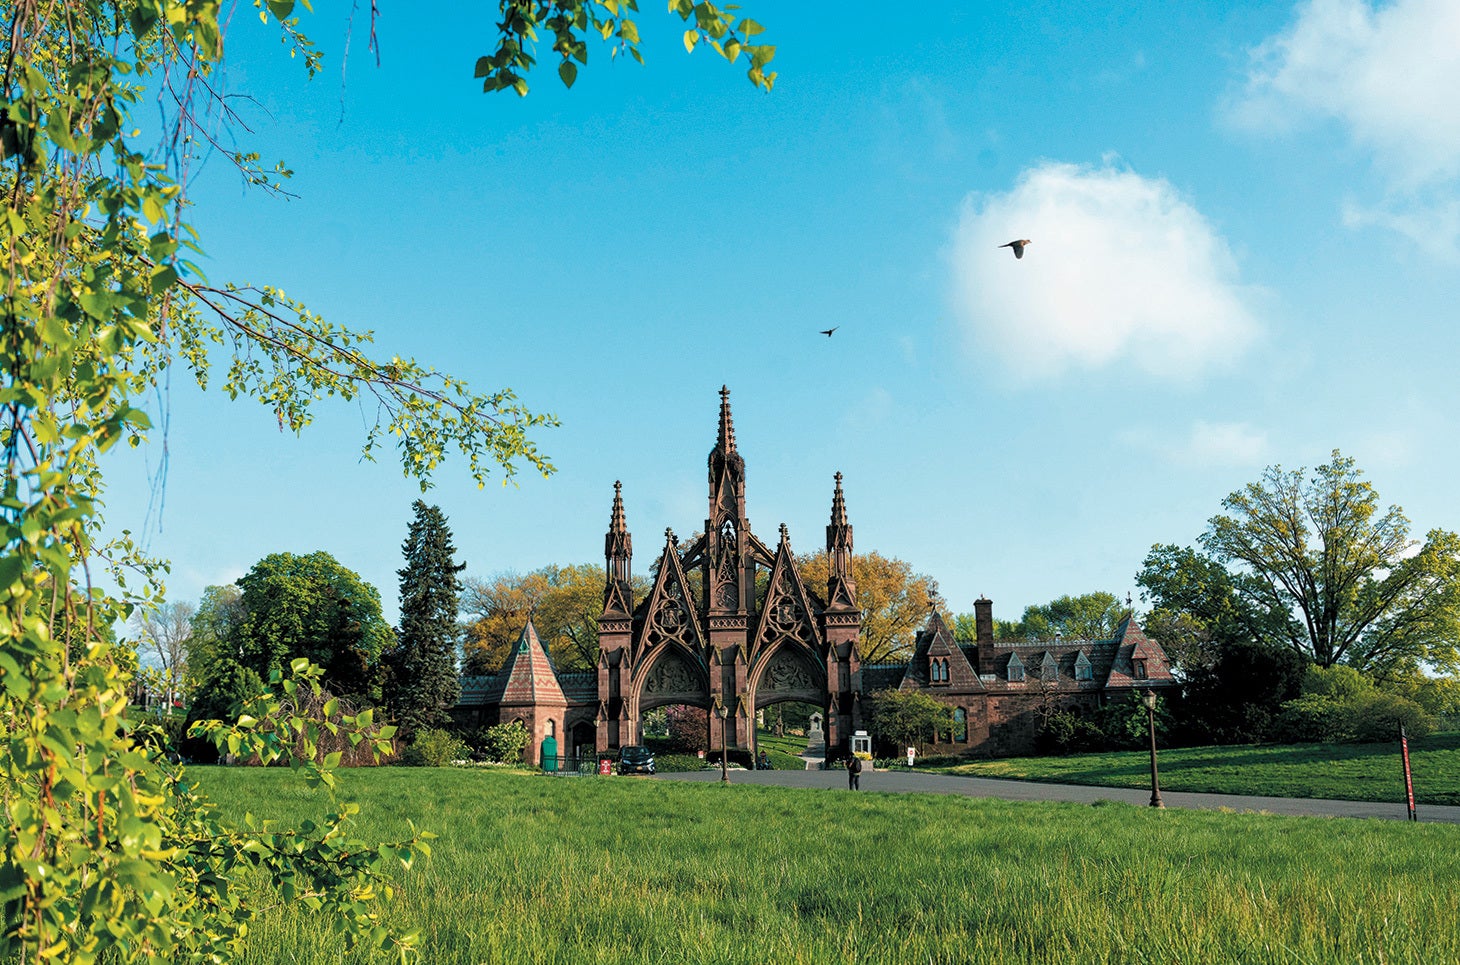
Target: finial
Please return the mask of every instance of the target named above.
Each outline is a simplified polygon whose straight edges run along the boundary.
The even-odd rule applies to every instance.
[[[735,440],[733,423],[728,399],[730,394],[728,387],[723,385],[720,391],[721,403],[718,447],[722,452],[727,454],[735,451]]]
[[[779,532],[781,541],[784,542],[788,541],[788,526],[782,522],[779,527]]]
[[[627,532],[625,516],[621,493],[621,481],[614,481],[614,496],[611,513],[610,534],[623,534]]]
[[[671,527],[666,527],[665,534],[667,542],[671,545],[677,546],[678,540]]]
[[[833,526],[845,526],[847,522],[846,510],[842,485],[842,474],[838,471],[834,476],[835,482],[831,520]]]

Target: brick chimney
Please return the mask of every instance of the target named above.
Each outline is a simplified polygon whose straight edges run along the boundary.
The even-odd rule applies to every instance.
[[[991,600],[982,596],[974,602],[978,671],[979,675],[989,675],[994,673],[994,655],[993,651],[994,629]]]

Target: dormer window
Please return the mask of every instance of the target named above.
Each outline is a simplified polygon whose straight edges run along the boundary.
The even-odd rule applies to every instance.
[[[1133,677],[1136,679],[1147,679],[1147,668],[1146,659],[1138,659],[1133,660]]]
[[[1088,681],[1093,679],[1093,672],[1091,663],[1082,650],[1077,656],[1075,664],[1075,679],[1078,681]]]
[[[933,683],[947,683],[949,680],[949,674],[948,661],[945,659],[930,659],[930,681]]]
[[[1046,681],[1053,681],[1058,679],[1058,663],[1052,653],[1046,651],[1041,666],[1041,678]]]
[[[1007,668],[1007,678],[1009,682],[1023,682],[1025,678],[1025,673],[1024,666],[1017,653],[1012,653]]]

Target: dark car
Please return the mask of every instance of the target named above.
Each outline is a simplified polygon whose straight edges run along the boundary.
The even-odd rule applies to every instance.
[[[622,748],[619,755],[618,772],[621,775],[639,773],[651,775],[655,774],[655,762],[653,753],[649,748],[639,745],[630,745]]]

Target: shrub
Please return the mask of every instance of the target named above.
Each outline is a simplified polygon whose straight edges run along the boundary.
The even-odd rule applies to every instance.
[[[1304,694],[1284,705],[1281,720],[1281,736],[1290,741],[1348,743],[1385,741],[1397,738],[1401,724],[1410,736],[1420,738],[1434,730],[1434,719],[1416,702],[1401,695],[1380,690],[1351,667],[1336,666],[1327,668],[1312,668],[1305,679]]]
[[[1106,737],[1096,722],[1067,710],[1060,709],[1049,713],[1039,737],[1040,752],[1063,755],[1103,750],[1108,744]]]
[[[661,773],[674,772],[683,772],[704,770],[710,766],[709,762],[705,759],[700,758],[696,755],[671,753],[662,755],[656,754],[655,759],[656,770]]]
[[[400,757],[398,761],[401,765],[439,767],[448,765],[453,761],[463,758],[467,752],[466,744],[454,735],[444,730],[433,728],[424,728],[417,731],[411,745]]]
[[[480,749],[487,760],[504,763],[516,763],[521,761],[524,751],[532,739],[526,727],[521,721],[513,721],[506,724],[501,724],[488,728],[483,735],[483,742]]]

